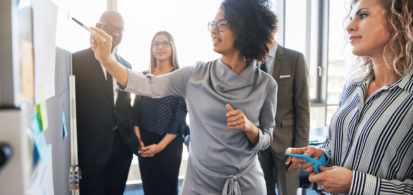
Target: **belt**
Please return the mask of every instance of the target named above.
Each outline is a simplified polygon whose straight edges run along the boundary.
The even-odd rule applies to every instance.
[[[223,192],[222,190],[222,195],[241,195],[241,190],[238,181],[238,179],[250,171],[255,165],[255,160],[242,171],[237,174],[233,175],[224,175],[210,170],[201,164],[199,162],[195,156],[196,155],[191,155],[191,162],[193,162],[196,167],[204,173],[210,176],[214,177],[227,179],[224,185]],[[194,154],[192,152],[192,143],[189,148],[190,148],[190,154]]]

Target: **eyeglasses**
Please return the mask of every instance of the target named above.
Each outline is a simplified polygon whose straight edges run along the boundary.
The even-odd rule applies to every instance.
[[[163,47],[167,47],[171,45],[173,43],[165,41],[163,42],[155,42],[151,45],[153,45],[153,47],[158,48],[161,44],[162,46]]]
[[[226,28],[227,22],[228,24],[227,20],[221,20],[217,22],[215,22],[213,21],[208,23],[208,28],[209,32],[211,32],[215,26],[216,26],[216,27],[219,32],[223,32]]]
[[[106,31],[112,32],[117,31],[118,34],[123,34],[124,30],[125,31],[123,27],[116,28],[115,26],[109,23],[97,23],[104,26],[103,27],[102,29]]]

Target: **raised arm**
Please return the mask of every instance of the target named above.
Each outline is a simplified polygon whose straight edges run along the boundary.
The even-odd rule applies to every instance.
[[[186,86],[187,82],[194,71],[194,67],[185,67],[168,74],[159,76],[155,76],[150,74],[146,75],[139,72],[135,72],[128,69],[121,65],[110,57],[111,40],[112,38],[100,29],[92,28],[97,32],[95,36],[91,36],[91,47],[94,52],[96,58],[116,80],[121,85],[120,88],[128,92],[134,93],[138,95],[142,95],[154,98],[164,97],[170,95],[181,96],[185,96]],[[102,40],[102,36],[106,38],[109,41],[103,42]]]

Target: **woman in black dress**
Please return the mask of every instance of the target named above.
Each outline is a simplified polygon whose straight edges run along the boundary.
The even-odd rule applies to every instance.
[[[187,112],[186,105],[184,98],[176,96],[169,96],[161,98],[153,98],[142,96],[137,96],[133,107],[134,113],[134,125],[135,132],[140,140],[140,156],[138,156],[143,187],[145,195],[156,195],[160,194],[165,195],[174,194],[178,194],[178,178],[183,146],[183,135],[187,135],[189,131],[185,121]],[[179,68],[177,58],[175,45],[172,37],[167,31],[160,31],[153,36],[151,47],[151,55],[149,71],[144,72],[145,74],[149,73],[157,76],[169,73]]]

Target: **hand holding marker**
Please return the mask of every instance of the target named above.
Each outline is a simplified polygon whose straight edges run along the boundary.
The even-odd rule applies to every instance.
[[[81,26],[88,31],[94,36],[95,36],[96,32],[91,29],[83,24],[84,23],[79,22],[79,21],[72,17],[73,20]],[[106,42],[106,38],[102,37],[103,42]]]

